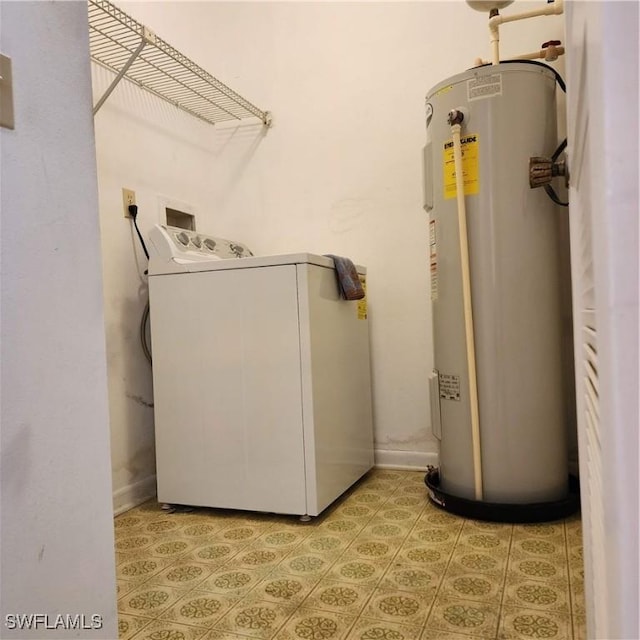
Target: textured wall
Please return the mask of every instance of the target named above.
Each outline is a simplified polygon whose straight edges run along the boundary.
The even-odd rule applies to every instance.
[[[13,59],[15,130],[0,130],[2,183],[1,202],[1,421],[1,556],[0,600],[2,607],[1,638],[78,638],[78,630],[45,630],[42,625],[31,632],[10,629],[5,614],[85,615],[84,625],[92,625],[91,615],[101,615],[102,629],[81,632],[87,637],[113,640],[117,635],[114,558],[109,455],[109,428],[95,153],[91,113],[91,92],[85,3],[2,2],[1,51]]]

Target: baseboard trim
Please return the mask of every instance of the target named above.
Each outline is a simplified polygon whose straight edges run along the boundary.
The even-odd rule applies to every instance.
[[[428,466],[438,466],[438,454],[434,452],[423,452],[388,450],[375,449],[374,454],[374,464],[375,468],[421,471],[426,471]],[[113,503],[114,515],[118,515],[131,509],[143,503],[156,495],[156,476],[152,475],[144,479],[121,488],[113,493]]]
[[[152,475],[137,482],[126,486],[119,489],[113,493],[113,504],[114,514],[118,515],[141,504],[156,495],[156,476]]]
[[[435,452],[426,452],[387,450],[376,449],[374,452],[375,460],[375,467],[380,468],[421,471],[426,471],[428,466],[438,466],[438,454]]]

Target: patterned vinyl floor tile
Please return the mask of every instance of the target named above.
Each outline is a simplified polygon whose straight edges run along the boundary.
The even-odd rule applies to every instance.
[[[123,558],[118,567],[118,576],[127,580],[133,580],[137,578],[147,579],[161,571],[172,564],[172,560],[165,558],[157,558],[149,556],[147,553],[136,552]]]
[[[566,549],[562,540],[548,539],[531,536],[513,540],[513,546],[516,550],[520,551],[532,557],[543,559],[551,559],[555,563],[559,562],[558,556],[566,557]]]
[[[518,640],[541,637],[557,640],[582,640],[586,637],[581,522],[578,514],[552,523],[517,525],[468,520],[443,511],[428,501],[423,472],[374,469],[320,516],[305,524],[291,516],[211,509],[165,509],[153,500],[114,518],[120,640]]]
[[[152,544],[147,549],[148,554],[154,557],[166,559],[176,560],[186,553],[196,548],[196,543],[192,540],[186,540],[178,536],[176,537]]]
[[[381,579],[390,563],[389,559],[381,559],[377,558],[364,560],[356,559],[347,559],[343,556],[334,564],[325,577],[349,584],[370,585],[375,587]]]
[[[183,625],[172,622],[159,619],[151,622],[148,626],[144,627],[135,637],[136,640],[171,640],[179,638],[183,640],[200,640],[207,634],[207,629],[199,627]]]
[[[216,629],[215,629],[208,632],[201,640],[247,640],[247,636],[245,636]],[[170,637],[166,640],[172,640]]]
[[[374,590],[372,586],[366,586],[350,584],[329,580],[321,580],[309,596],[305,602],[305,606],[315,609],[327,611],[342,614],[359,615],[371,596]]]
[[[293,605],[276,603],[271,601],[265,601],[250,597],[241,600],[219,621],[213,627],[222,631],[235,632],[254,638],[259,638],[264,640],[273,638],[275,634],[284,624],[296,609]]]
[[[494,581],[499,581],[504,575],[507,569],[508,563],[508,556],[501,554],[492,554],[491,551],[479,550],[471,547],[466,548],[462,545],[458,545],[454,551],[451,557],[450,567],[452,571],[458,569],[461,571],[469,571],[489,574]]]
[[[196,562],[190,559],[180,558],[174,563],[154,575],[152,579],[154,583],[172,587],[188,587],[191,589],[196,588],[199,583],[210,577],[213,571],[212,567],[204,562]]]
[[[376,521],[375,520],[368,523],[359,534],[359,537],[365,538],[377,538],[385,540],[391,540],[393,544],[397,547],[402,544],[413,528],[411,524],[406,524],[396,523],[392,524]]]
[[[438,629],[452,633],[466,633],[483,638],[496,639],[499,616],[500,606],[492,603],[454,598],[444,595],[439,595],[434,605],[427,622],[427,628]]]
[[[422,515],[418,519],[419,523],[429,526],[451,526],[459,530],[465,522],[461,519],[459,517],[436,508],[428,504]]]
[[[127,580],[117,577],[117,595],[118,599],[123,597],[135,590],[136,590],[144,584],[150,579],[150,576],[142,576]]]
[[[315,587],[319,580],[318,576],[301,576],[284,573],[282,570],[276,570],[267,575],[252,591],[252,594],[265,601],[270,601],[278,603],[289,603],[298,606],[303,602]]]
[[[566,559],[558,555],[550,557],[536,557],[526,553],[521,552],[516,549],[512,549],[508,561],[508,574],[525,576],[532,579],[543,580],[562,578],[568,581],[569,571]]]
[[[414,591],[435,594],[439,586],[443,572],[441,567],[436,566],[427,568],[417,567],[412,564],[405,564],[398,562],[394,562],[387,570],[383,578],[378,585],[380,589],[389,590],[402,590],[412,592]]]
[[[461,546],[472,548],[478,551],[487,551],[496,556],[500,556],[508,553],[511,545],[511,541],[510,536],[500,532],[466,529],[460,536],[457,543]],[[550,544],[543,541],[541,543]],[[536,544],[540,541],[535,540]]]
[[[356,620],[355,616],[342,615],[326,611],[300,607],[291,617],[280,631],[274,636],[274,640],[344,640]]]
[[[489,574],[476,573],[467,571],[462,571],[455,567],[450,567],[443,580],[439,590],[439,594],[453,598],[459,598],[500,605],[503,595],[502,588],[502,581]]]
[[[415,543],[408,548],[403,546],[398,552],[396,559],[403,563],[413,564],[417,566],[432,567],[440,567],[443,574],[452,554],[452,549],[449,547],[440,547],[436,545],[415,544]]]
[[[319,535],[312,534],[303,541],[299,546],[299,550],[305,553],[324,553],[333,555],[337,557],[341,556],[342,554],[352,542],[350,539],[334,535],[318,534]]]
[[[514,539],[529,538],[540,538],[550,540],[556,539],[561,541],[565,535],[564,527],[560,524],[523,524],[519,525],[514,525],[513,532]]]
[[[420,637],[421,630],[421,626],[411,626],[385,620],[378,620],[361,617],[357,620],[347,638],[347,640],[407,640]]]
[[[549,580],[545,582],[519,578],[506,580],[503,602],[503,606],[526,608],[571,615],[571,604],[566,582],[562,580]]]
[[[237,597],[244,597],[260,582],[270,573],[269,568],[262,567],[249,569],[245,568],[240,569],[230,564],[224,566],[198,586],[199,589],[218,594]]]
[[[554,640],[571,640],[573,636],[571,616],[565,614],[508,607],[504,606],[502,611],[498,636],[498,640],[527,640],[531,638],[554,638]]]
[[[411,592],[396,590],[380,590],[373,593],[369,602],[362,615],[369,618],[373,618],[412,625],[421,625],[425,622],[435,598],[435,590],[431,592]]]
[[[180,589],[151,583],[147,582],[137,589],[134,590],[122,597],[118,601],[118,608],[119,612],[146,617],[159,617],[170,606],[176,602],[190,590],[187,588]]]
[[[213,573],[225,565],[238,555],[244,551],[248,545],[235,545],[215,540],[209,540],[181,555],[179,559],[185,561],[192,561],[198,563],[206,563]]]
[[[145,627],[153,622],[153,618],[149,618],[119,613],[119,622],[118,627],[120,640],[128,640],[138,633]]]
[[[483,640],[482,636],[471,635],[453,632],[445,631],[441,629],[434,629],[427,627],[420,636],[420,640]]]
[[[160,620],[189,625],[195,625],[205,628],[210,628],[232,608],[238,603],[239,598],[197,590],[189,592],[168,609],[160,616]]]

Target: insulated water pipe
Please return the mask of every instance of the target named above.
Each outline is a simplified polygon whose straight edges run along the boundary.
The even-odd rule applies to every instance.
[[[565,54],[565,48],[561,45],[560,41],[550,41],[550,42],[543,44],[543,48],[537,51],[512,57],[511,60],[530,60],[543,59],[547,62],[557,61],[558,57]]]
[[[532,60],[543,59],[547,62],[556,61],[560,56],[565,54],[565,47],[559,45],[561,41],[551,41],[548,43],[543,44],[543,48],[537,51],[510,57],[510,61],[525,60]],[[481,66],[491,64],[489,61],[484,60],[481,58],[476,58],[474,61],[474,66]]]
[[[475,500],[482,500],[483,495],[482,476],[482,464],[480,444],[480,431],[476,363],[471,291],[468,240],[462,156],[461,133],[461,124],[465,118],[461,108],[449,111],[448,120],[451,127],[453,146],[456,186],[459,230],[459,239],[463,295],[463,303],[469,386],[474,480]]]
[[[556,0],[547,4],[544,8],[511,15],[503,16],[499,13],[497,9],[493,9],[490,14],[489,22],[490,40],[492,48],[492,64],[496,65],[500,63],[499,52],[499,26],[506,23],[536,17],[548,15],[561,15],[564,11],[564,0]]]

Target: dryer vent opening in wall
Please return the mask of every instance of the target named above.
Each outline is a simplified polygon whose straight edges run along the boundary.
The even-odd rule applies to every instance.
[[[166,218],[166,223],[168,226],[181,228],[193,231],[196,231],[195,219],[194,215],[171,208],[167,207],[165,208]]]

